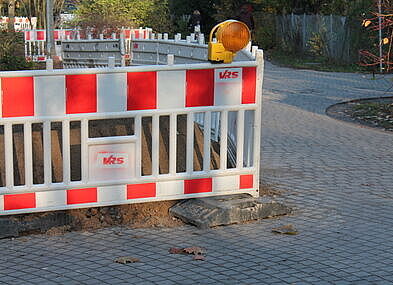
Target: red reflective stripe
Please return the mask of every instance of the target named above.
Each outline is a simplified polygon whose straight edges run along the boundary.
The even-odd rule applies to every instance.
[[[127,73],[127,83],[128,87],[127,94],[127,110],[136,110],[157,109],[157,72],[133,72],[131,73]]]
[[[185,180],[184,183],[184,194],[201,193],[212,192],[212,178],[202,178],[204,179],[199,179]]]
[[[30,116],[34,116],[34,81],[33,77],[17,77],[13,78],[1,78],[2,98],[2,117],[15,117]]]
[[[92,113],[97,111],[97,91],[96,74],[88,74],[84,75],[66,75],[66,114],[85,113]]]
[[[240,189],[246,189],[253,188],[253,175],[241,175],[240,178]]]
[[[139,39],[139,34],[140,36],[139,30],[134,30],[136,40],[137,39]]]
[[[207,69],[203,70],[186,70],[186,107],[211,106],[214,104],[214,69]]]
[[[37,38],[35,39],[40,40],[45,40],[45,31],[38,31],[36,32],[37,34]]]
[[[144,184],[137,184],[127,185],[127,199],[134,199],[145,198],[156,197],[156,184],[154,183],[146,183]]]
[[[131,37],[131,30],[127,29],[129,30],[124,30],[124,34],[126,39],[130,39]]]
[[[26,41],[30,41],[31,36],[30,38],[30,32],[29,31],[25,31],[25,39]]]
[[[35,193],[25,193],[27,194],[22,194],[4,195],[4,210],[14,210],[19,209],[36,208],[36,197]]]
[[[75,189],[67,190],[67,204],[75,204],[92,203],[96,203],[97,201],[97,188],[86,188],[84,189]]]
[[[242,81],[242,104],[254,104],[256,101],[255,97],[256,95],[256,67],[245,67],[243,68],[242,77],[243,77]]]
[[[59,40],[59,31],[54,31],[54,40]]]

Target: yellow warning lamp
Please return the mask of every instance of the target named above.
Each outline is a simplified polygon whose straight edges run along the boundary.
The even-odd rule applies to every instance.
[[[246,47],[249,42],[251,38],[249,29],[246,24],[242,22],[234,20],[228,20],[218,24],[211,30],[209,38],[208,49],[208,59],[213,63],[231,63],[236,53]],[[216,36],[217,42],[213,42],[213,37],[214,33]]]

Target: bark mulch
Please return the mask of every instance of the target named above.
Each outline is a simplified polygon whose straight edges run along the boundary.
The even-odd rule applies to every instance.
[[[326,113],[330,116],[337,119],[358,124],[369,127],[376,128],[384,131],[393,132],[393,97],[383,97],[379,98],[375,98],[354,100],[347,102],[336,104],[332,106],[327,109]]]

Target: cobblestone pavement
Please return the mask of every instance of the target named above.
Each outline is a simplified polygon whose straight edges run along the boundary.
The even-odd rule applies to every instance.
[[[174,228],[133,229],[117,227],[88,232],[74,232],[59,236],[38,235],[0,241],[0,284],[287,284],[393,284],[393,222],[391,218],[393,207],[393,135],[371,129],[337,121],[326,116],[325,109],[332,104],[354,98],[383,96],[393,83],[387,78],[372,79],[367,75],[316,72],[286,69],[267,64],[265,73],[262,148],[262,176],[265,183],[273,184],[285,190],[281,199],[297,209],[292,216],[206,230],[199,230],[190,226]],[[182,247],[191,245],[207,248],[206,261],[193,261],[190,255],[175,255],[167,253],[170,247]],[[292,224],[299,230],[299,234],[290,236],[276,235],[270,231],[274,226]],[[140,262],[125,265],[114,263],[113,259],[119,256],[131,256],[139,258]]]

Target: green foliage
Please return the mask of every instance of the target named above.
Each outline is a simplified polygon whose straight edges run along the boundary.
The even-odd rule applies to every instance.
[[[179,16],[173,18],[175,19],[173,20],[174,24],[174,30],[176,33],[180,33],[184,35],[187,34],[191,33],[190,32],[188,28],[188,22],[190,18],[190,15],[183,15]]]
[[[218,22],[214,18],[216,11],[216,2],[219,0],[196,0],[192,1],[184,0],[170,0],[170,13],[172,16],[174,24],[174,32],[187,33],[191,32],[187,28],[188,21],[188,17],[192,14],[194,10],[199,10],[201,14],[202,21],[201,26],[203,34],[208,34],[213,26]]]
[[[158,31],[167,31],[171,29],[169,10],[167,1],[151,0],[80,0],[78,4],[77,3],[76,18],[73,24],[85,28],[93,28],[102,33],[105,30],[116,31],[122,27],[131,27],[148,26]]]
[[[216,17],[217,19],[230,17],[240,5],[246,2],[252,4],[256,10],[274,14],[287,14],[291,13],[300,14],[304,13],[309,14],[322,14],[326,15],[330,14],[348,16],[358,16],[373,5],[373,0],[251,0],[247,1],[235,0],[215,0],[215,8],[217,12]]]
[[[254,2],[259,2],[258,5],[263,9],[268,10],[273,13],[286,14],[291,13],[300,14],[304,13],[309,14],[315,14],[330,15],[328,14],[347,16],[353,16],[358,15],[363,12],[367,8],[371,7],[373,0],[290,0],[292,1],[284,0],[262,0],[258,1],[251,1]]]
[[[171,20],[170,14],[169,5],[167,0],[163,0],[161,1],[157,0],[153,2],[153,6],[149,9],[147,14],[143,21],[142,26],[147,26],[153,29],[154,31],[164,33],[164,32],[171,33],[173,30],[173,24]]]
[[[313,35],[308,42],[309,50],[310,53],[315,56],[325,56],[326,54],[325,50],[326,46],[326,44],[323,38],[322,33],[314,33]]]
[[[252,36],[253,42],[263,49],[268,50],[273,48],[277,45],[276,40],[275,19],[275,15],[268,13],[259,12],[255,13],[254,12],[255,28],[254,32]]]
[[[32,64],[26,61],[24,55],[24,48],[23,33],[8,32],[2,31],[0,34],[0,70],[20,70],[32,68]]]

